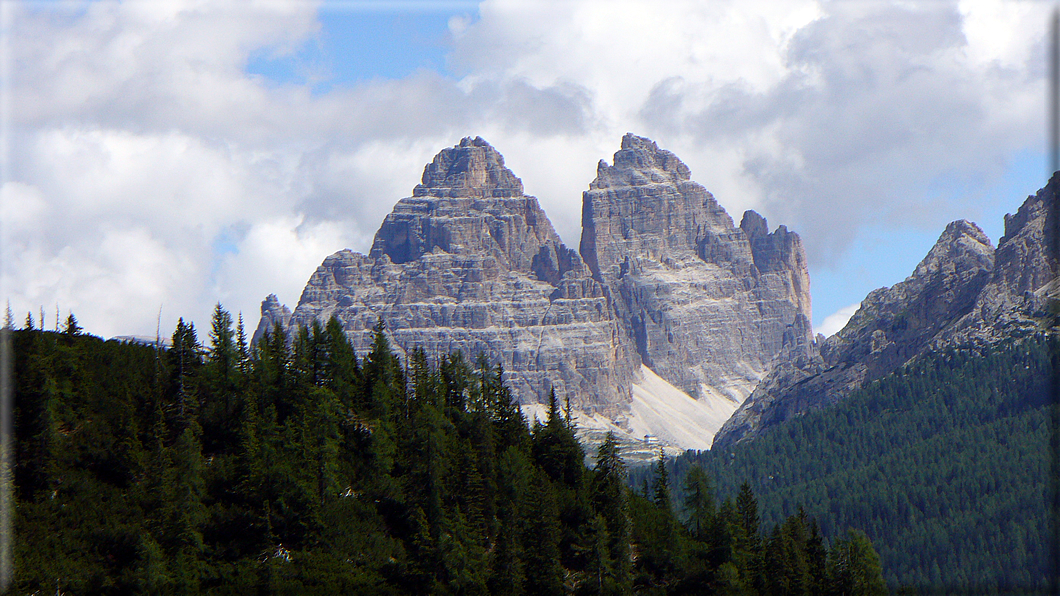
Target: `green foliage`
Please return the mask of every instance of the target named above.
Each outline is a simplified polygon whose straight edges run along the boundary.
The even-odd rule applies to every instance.
[[[766,555],[791,564],[782,579],[747,563],[747,544],[762,544],[757,523],[747,523],[751,492],[715,511],[710,481],[702,471],[688,477],[683,526],[674,511],[665,464],[660,460],[653,501],[630,493],[624,464],[613,435],[598,449],[595,469],[588,470],[568,414],[563,416],[553,393],[547,422],[531,431],[503,381],[504,372],[480,356],[473,367],[458,353],[433,364],[418,350],[405,366],[391,352],[384,326],[377,325],[371,351],[358,358],[337,320],[289,331],[278,326],[249,347],[242,326],[217,304],[211,322],[207,348],[200,344],[193,324],[179,320],[169,349],[107,341],[80,333],[50,333],[29,328],[15,332],[16,422],[20,435],[15,469],[18,537],[15,586],[16,593],[122,594],[127,593],[513,594],[750,593],[772,585],[861,587],[880,565],[862,536],[854,536],[828,557],[814,526],[801,517],[766,546]]]
[[[672,462],[672,475],[684,478],[694,466],[702,467],[715,482],[719,496],[735,495],[741,483],[748,481],[759,501],[758,512],[767,528],[781,523],[801,506],[820,522],[821,535],[847,541],[847,528],[860,528],[871,540],[885,565],[884,575],[891,590],[904,586],[926,593],[936,590],[976,593],[1051,593],[1050,581],[1055,575],[1050,552],[1052,515],[1049,506],[1051,404],[1055,371],[1060,370],[1060,345],[1055,337],[1040,336],[987,348],[950,349],[921,358],[896,373],[860,389],[839,405],[798,417],[731,451],[687,454]],[[633,471],[631,482],[641,481],[647,471]],[[765,567],[770,565],[767,543]]]

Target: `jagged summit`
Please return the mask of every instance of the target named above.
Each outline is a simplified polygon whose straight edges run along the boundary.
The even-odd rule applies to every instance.
[[[504,164],[503,156],[481,137],[464,137],[457,146],[441,150],[429,164],[425,166],[421,181],[413,190],[413,197],[518,197],[523,195],[523,183]]]
[[[993,266],[994,248],[990,240],[976,224],[962,219],[950,223],[922,261],[916,267],[911,277],[916,278],[924,277],[936,272],[941,268],[978,267],[989,269]]]
[[[994,265],[994,250],[989,240],[979,227],[965,220],[958,220],[948,225],[933,247],[909,277],[891,287],[877,289],[869,294],[844,328],[818,345],[818,352],[803,360],[790,360],[773,369],[717,434],[713,447],[727,447],[808,410],[834,404],[868,381],[883,377],[926,350],[932,349],[956,321],[970,312],[991,276]]]
[[[626,133],[622,139],[621,149],[614,154],[614,166],[609,166],[605,160],[601,160],[598,165],[597,177],[590,185],[590,190],[626,186],[641,186],[651,184],[672,184],[690,180],[691,170],[672,152],[659,149],[656,143],[649,139]]]
[[[1036,333],[1056,322],[1054,301],[1060,298],[1060,265],[1057,253],[1057,221],[1059,206],[1060,176],[1055,175],[1045,187],[1026,199],[1016,213],[1005,217],[1005,233],[995,249],[980,227],[965,220],[952,221],[909,277],[896,285],[872,291],[841,331],[821,342],[819,352],[809,363],[789,363],[774,369],[715,437],[714,447],[726,447],[809,410],[834,404],[865,383],[881,377],[925,353],[948,346],[983,345]]]
[[[382,224],[375,237],[370,253],[373,258],[387,257],[395,264],[411,262],[437,250],[450,254],[477,256],[489,255],[505,269],[528,271],[534,266],[534,258],[544,249],[553,268],[559,271],[565,261],[571,267],[569,250],[563,246],[552,225],[534,197],[524,195],[521,181],[506,167],[500,153],[480,137],[464,137],[457,146],[441,150],[424,169],[422,183],[414,188],[413,195],[398,202]],[[556,278],[554,271],[542,273]]]
[[[611,167],[602,162],[588,190],[583,192],[581,255],[596,279],[610,287],[618,315],[644,364],[665,380],[693,397],[727,399],[731,405],[742,402],[784,349],[810,344],[810,304],[808,271],[800,239],[782,226],[771,235],[764,219],[752,212],[744,216],[748,231],[735,226],[729,214],[703,186],[691,180],[689,168],[671,152],[659,149],[655,141],[627,133]]]

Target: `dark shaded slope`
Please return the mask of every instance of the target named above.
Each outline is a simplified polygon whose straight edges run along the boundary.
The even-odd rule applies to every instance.
[[[825,534],[839,535],[849,526],[863,528],[879,550],[890,586],[915,585],[925,590],[942,589],[964,593],[1050,593],[1053,521],[1047,503],[1051,470],[1049,406],[1053,373],[1060,365],[1057,339],[1038,336],[1019,342],[1010,341],[996,346],[946,350],[925,356],[893,374],[853,392],[847,400],[831,408],[814,411],[766,431],[755,440],[732,448],[684,456],[675,462],[677,477],[694,461],[704,465],[722,496],[735,494],[739,482],[750,477],[768,525],[777,522],[801,505],[821,520]]]

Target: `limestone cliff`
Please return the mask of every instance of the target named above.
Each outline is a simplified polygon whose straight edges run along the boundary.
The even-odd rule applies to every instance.
[[[723,397],[739,405],[774,364],[779,355],[805,351],[811,342],[809,277],[800,238],[782,226],[770,234],[765,219],[749,210],[738,227],[705,187],[690,180],[690,170],[672,152],[661,150],[650,140],[627,133],[612,165],[600,162],[595,180],[583,195],[581,253],[596,279],[607,286],[614,297],[617,315],[643,363],[668,382],[698,399]]]

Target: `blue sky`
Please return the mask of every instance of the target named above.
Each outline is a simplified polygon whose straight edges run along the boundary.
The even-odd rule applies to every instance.
[[[349,2],[344,4],[324,5],[319,13],[320,33],[312,39],[305,41],[295,52],[280,56],[264,50],[253,55],[246,68],[247,74],[258,74],[278,83],[311,85],[316,93],[325,93],[335,86],[351,85],[376,79],[402,79],[420,68],[450,75],[445,61],[451,46],[449,19],[454,17],[474,19],[477,15],[477,4],[473,2],[430,2],[408,3],[393,2],[363,3]]]
[[[1044,34],[1048,3],[1028,0],[965,0],[912,2],[803,0],[673,0],[664,12],[648,1],[320,2],[277,0],[250,8],[240,2],[95,1],[61,3],[4,3],[7,162],[0,199],[6,257],[0,282],[15,311],[75,311],[85,327],[102,335],[153,334],[160,306],[163,327],[171,328],[178,316],[204,322],[217,301],[256,324],[258,303],[270,292],[293,307],[308,277],[325,256],[345,247],[363,251],[393,203],[409,194],[430,156],[466,135],[481,135],[501,151],[530,194],[537,196],[567,244],[578,245],[581,191],[589,185],[599,159],[610,159],[625,131],[648,136],[681,157],[736,221],[749,207],[801,234],[810,261],[815,328],[874,289],[905,279],[951,219],[976,221],[996,244],[1003,230],[1003,217],[1044,184]]]

